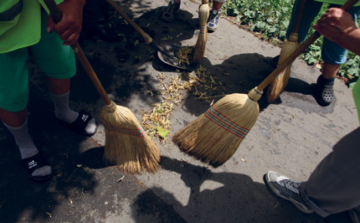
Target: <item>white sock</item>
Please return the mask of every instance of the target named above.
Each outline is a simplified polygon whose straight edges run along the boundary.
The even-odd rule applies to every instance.
[[[70,92],[66,92],[68,93],[61,95],[57,95],[51,94],[51,97],[54,104],[55,110],[55,116],[59,119],[69,124],[75,121],[78,116],[78,112],[76,112],[70,109],[69,104],[69,98]]]
[[[9,126],[4,123],[3,123],[7,128],[13,136],[18,147],[22,159],[27,159],[25,158],[31,157],[35,155],[39,152],[34,143],[31,136],[29,135],[28,130],[28,120],[26,120],[24,124],[22,126],[18,127],[13,127]],[[35,170],[32,174],[32,176],[45,176],[51,174],[51,170],[52,171],[50,166],[45,166]]]
[[[70,92],[66,92],[68,93],[61,95],[57,95],[51,94],[51,97],[54,103],[55,111],[55,116],[59,119],[69,124],[75,121],[79,115],[79,113],[74,111],[70,109],[69,104],[69,98]],[[88,124],[85,129],[86,133],[91,133],[95,132],[97,126],[96,125],[95,119],[92,119]]]

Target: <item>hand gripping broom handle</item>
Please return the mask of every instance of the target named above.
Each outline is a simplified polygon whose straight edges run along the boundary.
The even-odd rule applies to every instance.
[[[275,79],[278,74],[285,70],[287,66],[293,62],[302,52],[314,42],[317,38],[321,36],[321,35],[316,31],[299,46],[292,54],[288,56],[288,58],[281,63],[266,79],[257,86],[257,90],[261,92]],[[352,6],[358,2],[358,0],[348,0],[341,8],[346,11],[352,7]]]
[[[105,105],[110,105],[111,101],[104,89],[102,85],[92,67],[79,44],[76,42],[75,44],[71,45],[78,59],[82,65],[98,92],[105,103]],[[62,17],[62,13],[59,9],[54,1],[55,0],[44,0],[44,2],[50,11],[51,15],[56,23],[60,21]]]

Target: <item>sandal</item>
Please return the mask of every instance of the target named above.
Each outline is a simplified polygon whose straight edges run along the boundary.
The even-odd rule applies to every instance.
[[[327,106],[330,105],[334,98],[334,90],[333,92],[334,79],[326,79],[320,75],[317,80],[316,88],[315,97],[319,105],[323,106]]]
[[[32,173],[36,170],[45,166],[50,166],[48,162],[45,159],[40,152],[35,155],[31,157],[24,159],[21,162],[23,167],[24,167],[27,172],[29,178],[35,181],[41,182],[39,181],[45,181],[51,178],[52,177],[52,173],[48,175],[44,176],[32,176]]]
[[[72,123],[68,124],[69,127],[78,132],[86,136],[91,136],[95,134],[97,130],[97,127],[96,127],[94,132],[90,133],[86,132],[86,128],[88,124],[93,118],[91,114],[86,111],[82,110],[79,113],[79,115],[76,120]]]

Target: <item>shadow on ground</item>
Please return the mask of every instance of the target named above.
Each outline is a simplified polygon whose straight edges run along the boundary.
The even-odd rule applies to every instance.
[[[260,84],[273,70],[269,62],[271,58],[265,57],[257,53],[251,54],[243,54],[233,55],[220,64],[214,65],[205,57],[202,59],[201,64],[208,72],[212,76],[217,78],[226,85],[226,89],[222,92],[226,94],[238,93],[243,94],[247,94],[252,89]],[[326,107],[319,106],[314,97],[315,83],[308,83],[298,78],[293,73],[287,85],[283,93],[271,104],[280,104],[291,107],[295,107],[308,112],[327,113],[332,113],[335,102]],[[183,109],[197,116],[203,113],[209,107],[209,103],[205,101],[198,101],[192,96],[188,96],[184,102]],[[270,104],[267,102],[266,93],[267,88],[265,88],[261,99],[258,101],[260,112],[266,109]],[[221,97],[214,97],[214,102],[218,101]],[[220,93],[216,92],[212,95],[206,95],[210,97]]]
[[[83,192],[91,194],[98,183],[94,179],[93,173],[77,167],[79,157],[81,153],[81,148],[88,147],[86,138],[70,130],[64,125],[55,119],[53,115],[53,107],[51,99],[45,96],[43,92],[32,86],[30,89],[31,93],[29,103],[29,131],[33,138],[35,143],[47,159],[52,166],[55,175],[49,182],[39,183],[32,182],[27,176],[20,163],[20,155],[13,139],[8,131],[0,125],[1,135],[5,137],[0,140],[1,147],[0,156],[3,157],[0,161],[2,167],[0,171],[1,178],[0,183],[0,216],[1,222],[40,222],[51,217],[50,215],[55,212],[56,208],[60,203],[64,202],[68,203],[71,198],[74,202],[81,198]],[[94,162],[98,159],[93,158]]]
[[[183,181],[191,192],[190,196],[186,205],[181,204],[172,194],[164,190],[160,187],[154,187],[149,189],[162,197],[166,197],[166,202],[172,205],[177,212],[180,213],[187,222],[206,222],[210,223],[222,222],[226,223],[241,222],[323,222],[323,219],[315,214],[307,215],[300,212],[292,205],[288,202],[274,196],[264,184],[255,182],[247,175],[223,172],[215,173],[204,167],[195,166],[191,164],[166,157],[162,157],[161,165],[163,169],[178,173]],[[133,216],[146,214],[149,208],[145,198],[146,198],[148,191],[139,195],[135,203],[140,208],[133,210]],[[210,181],[217,186],[212,189],[202,189],[202,185]],[[156,214],[161,214],[161,210],[154,208],[150,209]]]

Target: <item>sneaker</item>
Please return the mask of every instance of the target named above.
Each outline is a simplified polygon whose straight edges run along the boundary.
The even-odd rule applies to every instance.
[[[164,13],[163,11],[162,18],[163,20],[169,22],[173,21],[177,12],[178,12],[180,8],[180,3],[182,2],[177,3],[176,4],[174,0],[171,0],[168,5],[165,11]]]
[[[269,171],[264,177],[265,182],[274,193],[278,196],[291,202],[301,211],[308,214],[313,213],[313,212],[312,208],[307,205],[303,200],[300,195],[300,182],[296,182],[291,180],[285,176],[281,175],[278,173],[271,171]]]
[[[217,29],[219,20],[220,14],[217,10],[213,9],[211,11],[210,9],[209,17],[207,23],[207,28],[208,30],[213,32]]]
[[[323,75],[320,75],[317,80],[315,96],[316,101],[317,99],[318,104],[322,106],[326,106],[330,105],[334,98],[334,90],[333,92],[334,79],[326,79],[321,76]]]

